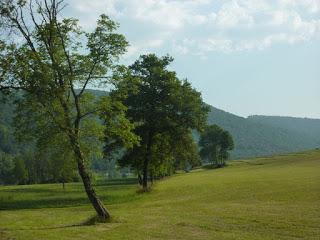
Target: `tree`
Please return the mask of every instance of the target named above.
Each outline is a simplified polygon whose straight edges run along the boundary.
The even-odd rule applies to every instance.
[[[20,156],[17,156],[14,160],[14,165],[13,174],[17,183],[20,184],[25,184],[27,181],[27,172],[25,164],[23,160]]]
[[[225,165],[225,161],[227,160],[229,156],[228,151],[232,150],[234,147],[233,139],[229,132],[224,130],[216,125],[211,125],[206,128],[206,130],[201,134],[199,144],[201,148],[200,153],[201,157],[210,161],[210,162],[218,167],[221,167]]]
[[[141,139],[140,144],[127,151],[123,157],[119,160],[120,166],[131,166],[136,169],[144,190],[148,190],[148,178],[158,175],[162,176],[170,174],[174,171],[174,163],[176,158],[182,150],[187,152],[192,149],[184,149],[180,147],[183,142],[179,139],[187,140],[190,145],[191,130],[196,129],[201,130],[205,126],[207,113],[208,109],[201,99],[201,94],[191,87],[190,82],[184,81],[180,81],[177,77],[175,72],[167,69],[169,65],[173,60],[171,57],[167,56],[160,58],[153,54],[141,56],[134,64],[129,67],[127,77],[123,77],[124,80],[119,82],[116,90],[110,93],[111,95],[122,96],[124,105],[128,107],[127,116],[135,125],[135,132]]]
[[[221,134],[221,138],[220,145],[221,143],[220,154],[220,159],[222,160],[221,164],[225,165],[225,161],[229,158],[229,152],[227,151],[230,151],[234,149],[234,142],[231,134],[227,131],[223,131]]]
[[[0,184],[5,184],[14,183],[14,180],[12,176],[13,171],[14,167],[14,159],[11,155],[0,150]]]
[[[175,139],[175,141],[173,145],[174,146],[175,158],[175,164],[174,168],[183,170],[187,171],[194,167],[201,165],[201,159],[199,155],[198,145],[197,144],[194,140],[193,135],[189,133],[182,136],[178,139]]]
[[[125,51],[128,44],[123,35],[116,33],[118,25],[105,15],[101,15],[93,32],[85,32],[78,26],[76,18],[59,18],[65,5],[63,0],[26,1],[22,0],[2,0],[0,8],[0,24],[2,35],[0,42],[0,91],[7,92],[13,90],[21,90],[25,102],[33,105],[38,114],[44,116],[68,139],[70,148],[73,152],[84,187],[88,197],[98,215],[102,219],[107,219],[111,216],[96,194],[92,185],[87,165],[86,154],[87,149],[81,140],[96,131],[88,131],[88,118],[99,113],[103,108],[98,104],[101,103],[85,90],[90,86],[105,86],[111,82],[111,74],[119,58]],[[19,37],[12,37],[12,33]],[[96,138],[92,134],[90,138]]]

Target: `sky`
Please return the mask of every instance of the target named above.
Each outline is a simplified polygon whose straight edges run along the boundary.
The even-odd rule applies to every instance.
[[[120,24],[119,32],[125,35],[130,44],[128,51],[122,58],[123,63],[130,64],[142,54],[155,53],[161,56],[168,54],[173,56],[175,60],[171,67],[181,79],[187,78],[197,90],[202,92],[204,101],[216,107],[241,116],[257,115],[269,115],[320,118],[320,0],[88,0],[67,0],[68,5],[65,10],[65,14],[79,19],[81,25],[88,31],[92,30],[99,15],[104,13]]]

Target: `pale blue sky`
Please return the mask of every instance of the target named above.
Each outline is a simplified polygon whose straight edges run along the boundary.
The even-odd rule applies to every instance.
[[[121,24],[120,32],[124,33],[131,45],[122,61],[126,63],[132,63],[140,54],[154,52],[160,55],[169,54],[176,58],[172,68],[177,72],[179,77],[188,79],[203,95],[205,101],[214,106],[241,116],[246,116],[255,114],[292,116],[320,118],[320,0],[89,0],[68,0],[69,4],[66,10],[66,14],[80,19],[80,23],[88,30],[92,29],[99,14],[105,13]]]

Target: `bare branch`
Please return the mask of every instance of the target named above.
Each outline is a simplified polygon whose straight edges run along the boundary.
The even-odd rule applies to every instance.
[[[19,21],[19,12],[18,14],[17,9],[15,9],[16,11],[16,17],[10,16],[7,17],[15,24],[17,29],[18,29],[25,39],[27,41],[28,45],[32,51],[38,55],[34,44],[32,40],[30,35],[28,33],[23,27]]]
[[[96,65],[98,61],[98,60],[94,62],[91,68],[87,78],[81,90],[78,95],[80,97],[83,93],[85,90],[87,85],[90,80],[91,78],[92,80],[92,75]]]

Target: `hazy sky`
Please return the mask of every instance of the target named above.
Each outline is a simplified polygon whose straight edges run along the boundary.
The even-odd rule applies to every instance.
[[[80,19],[81,25],[88,30],[92,29],[98,16],[103,12],[121,24],[120,32],[125,34],[131,45],[123,61],[131,64],[140,54],[154,52],[160,55],[169,54],[176,58],[172,68],[177,71],[179,77],[188,79],[203,95],[205,101],[214,106],[242,116],[246,116],[254,114],[294,116],[320,118],[320,0],[88,0],[68,0],[69,5],[66,10],[66,14]]]

